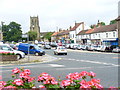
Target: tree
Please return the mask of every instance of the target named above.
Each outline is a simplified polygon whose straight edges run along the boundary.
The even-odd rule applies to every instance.
[[[29,31],[28,33],[29,37],[29,40],[32,41],[36,40],[37,36],[37,32],[33,31]]]
[[[111,20],[110,22],[110,26],[112,24],[114,24],[118,22],[115,20]]]
[[[106,25],[105,22],[99,22],[96,24],[90,25],[91,30],[92,29],[99,26],[99,25],[103,26]]]
[[[48,39],[49,43],[51,40],[51,36],[53,33],[54,32],[50,32],[46,33],[43,37],[43,38]]]
[[[21,25],[15,22],[10,22],[10,24],[8,25],[3,25],[2,29],[3,31],[3,40],[6,41],[11,41],[9,42],[13,41],[17,42],[22,39],[22,34]]]

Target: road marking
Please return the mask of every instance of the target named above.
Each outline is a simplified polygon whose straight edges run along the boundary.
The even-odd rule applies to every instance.
[[[116,66],[120,66],[120,65],[114,64],[112,63],[102,62],[91,60],[80,60],[74,59],[68,58],[70,59],[64,59],[67,60],[73,61],[71,60],[77,61],[90,63],[99,64],[107,65]]]
[[[56,70],[69,70],[82,69],[89,69],[102,68],[106,68],[113,67],[117,67],[115,66],[102,66],[100,67],[84,67],[72,68],[56,68]]]
[[[47,64],[53,67],[66,67],[64,65],[54,64]]]

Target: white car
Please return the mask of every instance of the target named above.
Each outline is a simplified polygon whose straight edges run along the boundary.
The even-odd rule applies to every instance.
[[[65,47],[61,46],[58,46],[54,51],[54,55],[63,54],[67,55],[67,51]]]
[[[8,45],[4,44],[0,44],[0,49],[1,53],[2,51],[6,52],[15,53],[17,56],[17,60],[25,57],[25,53],[20,51],[15,50]]]

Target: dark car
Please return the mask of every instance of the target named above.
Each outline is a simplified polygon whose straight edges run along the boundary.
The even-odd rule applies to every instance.
[[[57,47],[58,46],[57,43],[51,42],[50,46],[53,47]]]
[[[44,44],[44,49],[51,49],[51,46],[47,44],[45,46]]]

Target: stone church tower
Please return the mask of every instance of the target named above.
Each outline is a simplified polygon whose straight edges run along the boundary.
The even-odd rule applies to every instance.
[[[36,17],[30,17],[30,31],[34,31],[37,32],[37,40],[40,41],[40,33],[39,20],[38,16]]]

